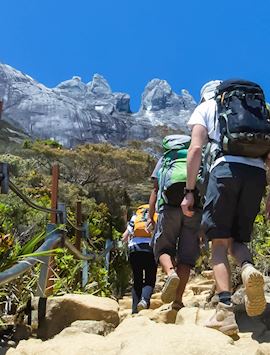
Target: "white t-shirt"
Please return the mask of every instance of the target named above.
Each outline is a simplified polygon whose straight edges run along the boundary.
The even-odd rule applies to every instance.
[[[159,159],[151,175],[151,178],[154,179],[158,179],[158,173],[162,165],[162,161],[163,157],[159,158]]]
[[[188,122],[188,126],[192,129],[193,125],[199,124],[203,126],[207,129],[208,135],[209,138],[215,140],[219,142],[220,140],[220,133],[219,122],[217,116],[217,105],[214,99],[209,100],[202,103],[196,107]],[[264,161],[260,158],[252,158],[240,156],[226,155],[215,160],[214,164],[212,165],[211,169],[223,161],[241,163],[260,168],[265,169]]]

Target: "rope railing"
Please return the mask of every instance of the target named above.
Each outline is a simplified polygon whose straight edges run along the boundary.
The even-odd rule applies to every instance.
[[[114,249],[114,245],[112,245],[108,247],[104,249],[105,250],[98,254],[95,254],[97,259],[104,257],[113,247]],[[80,227],[76,226],[67,218],[66,220],[69,225],[73,228],[78,231],[85,232],[85,226]],[[84,239],[90,246],[94,248],[95,247],[93,243],[92,243],[90,239],[85,236]],[[73,244],[72,247],[74,248]]]
[[[77,231],[82,231],[82,233],[85,229],[83,226],[81,227],[74,225],[68,217],[67,216],[66,221],[73,229]]]
[[[51,212],[58,214],[58,215],[63,214],[63,212],[62,210],[47,208],[34,203],[25,195],[24,195],[22,191],[20,191],[18,187],[13,183],[9,180],[9,186],[12,191],[20,198],[29,206],[37,210],[47,213],[53,213]]]

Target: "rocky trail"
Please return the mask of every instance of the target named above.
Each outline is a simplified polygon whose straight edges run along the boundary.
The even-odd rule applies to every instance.
[[[2,348],[0,354],[17,355],[53,355],[60,354],[69,355],[98,354],[119,355],[129,355],[140,354],[144,355],[197,354],[236,354],[255,355],[270,354],[270,295],[268,291],[270,282],[266,279],[266,290],[268,307],[262,316],[250,318],[246,315],[243,303],[243,291],[241,287],[234,295],[237,322],[240,330],[239,336],[232,338],[212,329],[204,328],[203,323],[214,313],[214,301],[208,301],[212,294],[214,283],[212,272],[208,271],[199,276],[191,278],[185,291],[184,300],[185,307],[178,311],[172,310],[168,304],[161,304],[160,293],[163,282],[163,275],[159,272],[159,279],[151,303],[150,309],[141,311],[137,314],[131,316],[131,299],[128,294],[118,301],[108,298],[103,298],[90,295],[81,295],[75,294],[47,299],[45,308],[44,300],[34,299],[32,303],[32,328],[39,320],[39,325],[36,331],[36,339],[32,336],[27,340],[21,340],[16,347]],[[24,336],[29,338],[29,333],[24,329]]]

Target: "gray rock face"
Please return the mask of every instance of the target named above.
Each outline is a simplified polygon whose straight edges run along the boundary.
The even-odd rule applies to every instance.
[[[165,126],[187,132],[186,122],[194,108],[196,104],[193,98],[186,90],[182,90],[181,96],[174,93],[168,83],[164,80],[154,79],[148,83],[142,95],[142,104],[138,113],[130,113],[130,98],[128,94],[122,93],[113,93],[108,83],[101,75],[95,74],[90,82],[86,84],[82,82],[80,77],[76,76],[69,80],[62,82],[53,89],[48,88],[26,75],[5,64],[0,64],[0,97],[3,101],[3,112],[2,119],[33,138],[53,139],[68,147],[88,142],[103,142],[107,141],[116,144],[135,139],[142,140],[150,138],[154,133],[155,126]]]

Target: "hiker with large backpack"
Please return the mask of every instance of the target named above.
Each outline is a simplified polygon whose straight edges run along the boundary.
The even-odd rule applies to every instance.
[[[158,214],[158,219],[152,243],[156,262],[160,264],[167,276],[165,283],[162,290],[161,298],[164,303],[171,303],[171,308],[177,310],[183,307],[182,297],[189,278],[191,269],[194,265],[199,255],[199,233],[201,217],[201,212],[199,206],[199,197],[198,197],[194,215],[191,219],[183,215],[180,205],[185,192],[186,178],[186,166],[187,150],[190,143],[190,137],[185,135],[172,135],[164,137],[163,141],[164,155],[158,162],[151,176],[154,182],[154,187],[149,200],[149,224],[155,224],[152,217],[156,207]]]
[[[143,309],[148,309],[150,305],[150,299],[155,286],[157,267],[154,257],[152,248],[150,244],[152,236],[152,230],[148,227],[146,225],[148,219],[149,205],[145,204],[138,207],[135,213],[130,220],[125,231],[122,236],[122,241],[128,243],[129,259],[133,275],[132,302],[132,313],[136,313]],[[152,220],[156,221],[157,217],[155,213]]]
[[[228,335],[236,334],[238,329],[231,300],[231,281],[228,254],[234,257],[241,268],[241,274],[246,293],[245,300],[245,306],[247,314],[252,317],[262,314],[266,306],[263,275],[254,268],[251,254],[246,244],[250,241],[254,220],[260,208],[260,203],[265,191],[266,181],[266,165],[270,166],[270,122],[263,92],[259,85],[245,80],[228,80],[223,82],[217,80],[206,83],[201,90],[201,102],[194,111],[188,123],[193,132],[187,158],[187,174],[186,193],[181,205],[184,214],[192,219],[194,202],[194,191],[201,162],[203,146],[209,141],[210,145],[211,164],[203,211],[202,224],[207,238],[212,241],[212,263],[219,300],[215,313],[206,323],[207,327],[217,329]],[[269,218],[270,206],[270,201],[268,197],[266,212]]]

